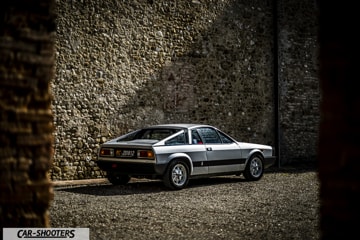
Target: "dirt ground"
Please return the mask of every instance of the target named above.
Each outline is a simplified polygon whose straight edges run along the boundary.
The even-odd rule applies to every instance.
[[[74,184],[60,185],[55,185],[55,197],[50,210],[51,227],[71,228],[78,227],[90,228],[90,240],[108,239],[245,239],[319,239],[319,184],[316,171],[311,169],[300,170],[291,168],[284,171],[267,171],[261,180],[254,182],[248,182],[241,176],[216,177],[207,179],[191,180],[187,188],[179,191],[168,190],[160,181],[136,180],[124,186],[114,186],[105,181],[100,181],[79,185]]]

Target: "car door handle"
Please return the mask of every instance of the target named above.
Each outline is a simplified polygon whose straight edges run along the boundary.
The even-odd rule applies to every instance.
[[[206,150],[208,151],[212,151],[212,148],[211,147],[207,147]]]

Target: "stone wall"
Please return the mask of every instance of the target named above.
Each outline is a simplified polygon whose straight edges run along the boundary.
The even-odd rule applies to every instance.
[[[288,1],[279,1],[278,5],[279,47],[278,51],[279,59],[278,69],[279,91],[279,121],[280,143],[280,156],[283,164],[296,161],[312,161],[316,160],[318,143],[319,121],[320,116],[319,111],[320,95],[318,75],[318,43],[317,39],[318,25],[317,17],[318,17],[316,1],[302,1],[290,0]]]
[[[66,179],[96,178],[103,176],[94,162],[99,145],[105,141],[139,127],[158,123],[189,122],[212,124],[224,130],[239,140],[276,145],[276,115],[274,91],[274,10],[272,1],[225,0],[221,1],[155,1],[149,0],[127,1],[65,1],[57,0],[57,71],[53,84],[54,100],[53,105],[56,129],[55,160],[51,175],[53,180]],[[316,125],[318,94],[314,53],[316,33],[311,32],[304,38],[298,31],[308,27],[302,23],[293,22],[300,25],[299,29],[289,26],[280,30],[279,49],[288,55],[280,55],[280,73],[282,101],[281,143],[288,159],[313,156],[316,148],[316,139],[312,139],[316,127],[306,131],[303,126]],[[280,24],[294,19],[284,6],[279,4]],[[296,105],[309,96],[313,97],[300,113]],[[298,93],[289,90],[302,89]],[[288,19],[282,14],[289,14]]]

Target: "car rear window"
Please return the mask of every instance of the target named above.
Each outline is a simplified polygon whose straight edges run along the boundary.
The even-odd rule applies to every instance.
[[[161,140],[170,136],[181,130],[181,129],[160,128],[159,128],[151,128],[147,129],[141,129],[141,130],[130,133],[124,136],[119,138],[118,141],[130,141],[140,139],[146,139],[157,140]]]
[[[176,131],[172,129],[148,129],[144,131],[143,131],[141,135],[137,136],[137,139],[148,139],[161,140],[175,133]]]

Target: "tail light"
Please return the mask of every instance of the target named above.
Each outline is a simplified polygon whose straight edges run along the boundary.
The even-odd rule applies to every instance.
[[[102,156],[106,156],[113,157],[114,155],[114,149],[108,148],[101,148],[100,151],[99,155]]]
[[[140,158],[154,159],[154,154],[152,150],[138,150],[137,153],[137,157]]]

